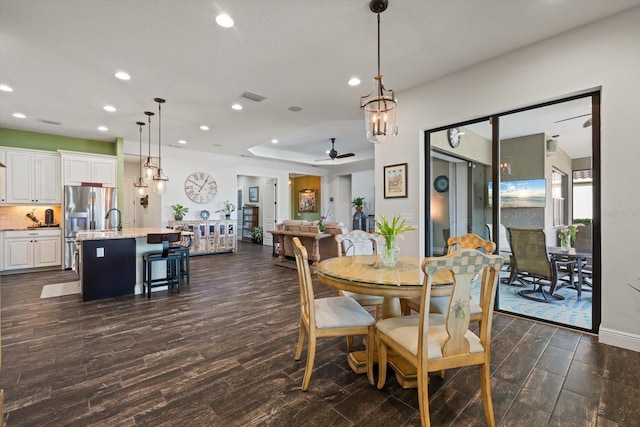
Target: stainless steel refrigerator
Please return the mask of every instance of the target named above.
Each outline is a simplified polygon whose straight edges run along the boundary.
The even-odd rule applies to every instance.
[[[66,270],[72,267],[76,245],[75,241],[77,232],[81,230],[99,230],[116,229],[119,220],[117,212],[110,215],[109,220],[105,219],[106,213],[113,208],[117,208],[117,188],[81,186],[64,186],[64,220],[63,231],[65,239],[64,250],[64,266]]]

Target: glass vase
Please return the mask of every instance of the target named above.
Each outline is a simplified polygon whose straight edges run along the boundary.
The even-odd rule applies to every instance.
[[[397,246],[395,238],[389,237],[385,237],[385,243],[379,249],[379,255],[381,260],[384,267],[389,268],[394,267],[397,263],[399,258],[400,252],[400,248]]]
[[[561,249],[563,251],[569,251],[571,247],[571,236],[567,234],[568,235],[560,235],[560,239]]]

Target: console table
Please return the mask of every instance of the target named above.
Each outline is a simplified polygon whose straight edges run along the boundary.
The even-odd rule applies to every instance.
[[[285,267],[296,269],[296,265],[295,260],[290,260],[285,257],[285,238],[291,238],[298,237],[303,245],[306,247],[311,246],[312,250],[309,257],[312,261],[311,268],[312,273],[315,273],[317,265],[320,260],[319,241],[325,238],[333,237],[333,235],[325,233],[295,231],[275,230],[271,230],[270,233],[278,239],[278,256],[273,262],[273,264]]]

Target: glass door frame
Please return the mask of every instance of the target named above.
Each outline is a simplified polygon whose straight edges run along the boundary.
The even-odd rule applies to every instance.
[[[425,148],[424,153],[424,164],[425,168],[424,185],[426,192],[424,199],[425,222],[424,227],[426,231],[424,252],[427,257],[433,256],[433,222],[431,218],[431,196],[433,189],[431,185],[431,176],[432,172],[431,161],[431,134],[488,120],[492,127],[492,157],[491,174],[492,182],[499,184],[501,179],[500,166],[500,121],[501,117],[573,100],[590,97],[592,118],[591,133],[591,151],[593,184],[592,221],[593,239],[592,244],[593,256],[592,299],[592,325],[590,330],[526,315],[503,311],[499,307],[499,291],[496,297],[496,311],[534,320],[597,334],[601,323],[601,262],[602,258],[601,249],[601,162],[600,158],[601,150],[601,119],[600,106],[601,96],[600,91],[596,90],[557,99],[470,120],[458,122],[424,131]],[[492,191],[492,220],[493,228],[492,232],[496,245],[496,254],[500,251],[498,236],[501,216],[500,207],[500,196],[498,191]]]

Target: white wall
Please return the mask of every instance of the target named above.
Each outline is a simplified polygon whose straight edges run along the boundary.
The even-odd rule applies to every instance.
[[[544,41],[398,94],[399,105],[398,116],[399,134],[395,143],[376,146],[375,161],[376,182],[381,182],[384,164],[409,162],[409,199],[384,199],[381,186],[376,186],[376,213],[392,214],[403,210],[420,216],[418,225],[424,224],[424,163],[423,130],[496,113],[602,87],[601,109],[602,215],[602,319],[600,341],[640,351],[640,294],[626,284],[637,283],[640,276],[640,265],[637,261],[636,239],[630,237],[640,229],[640,198],[635,187],[625,185],[634,174],[640,155],[636,125],[640,111],[640,13],[640,6],[627,12]],[[405,240],[400,242],[402,253],[419,255],[424,253],[423,229],[406,234]]]
[[[173,219],[171,205],[178,203],[190,208],[184,220],[200,219],[199,215],[201,210],[205,209],[210,211],[212,219],[222,218],[224,214],[214,213],[223,207],[224,201],[228,200],[235,204],[237,203],[237,176],[247,176],[277,178],[279,183],[278,190],[278,221],[289,218],[290,206],[289,189],[287,184],[290,173],[309,174],[325,178],[329,174],[326,169],[298,164],[241,157],[235,157],[171,147],[163,147],[162,167],[169,180],[166,193],[161,197],[153,193],[150,186],[149,208],[145,210],[148,218],[143,218],[144,227],[165,227]],[[184,181],[189,174],[200,171],[207,172],[216,180],[218,191],[212,202],[205,204],[198,204],[188,199],[184,191]],[[138,142],[124,142],[124,153],[137,155],[139,150]],[[323,204],[328,202],[328,196],[323,195]],[[231,219],[237,219],[237,211],[232,214]]]

